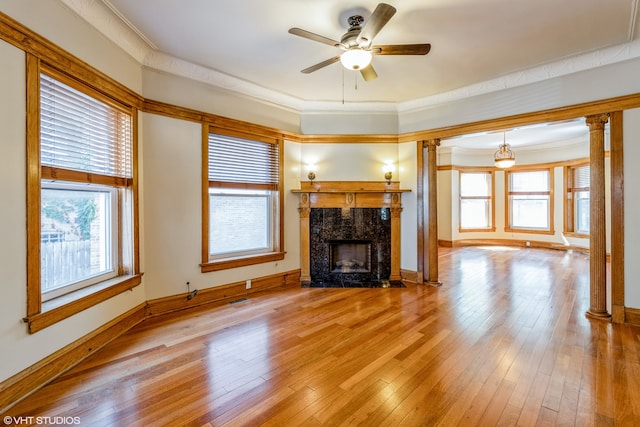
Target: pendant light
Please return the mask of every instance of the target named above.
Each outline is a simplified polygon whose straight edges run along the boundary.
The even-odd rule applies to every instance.
[[[496,167],[503,169],[509,168],[515,164],[515,155],[511,149],[510,145],[506,143],[506,131],[503,135],[503,143],[499,147],[499,149],[495,152],[494,157],[494,162]]]

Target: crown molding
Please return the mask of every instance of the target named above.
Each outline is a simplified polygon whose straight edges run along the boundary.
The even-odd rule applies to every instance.
[[[416,112],[425,109],[477,96],[530,84],[640,57],[640,40],[633,40],[636,21],[630,22],[629,41],[623,44],[578,55],[548,64],[542,65],[450,91],[414,100],[397,103],[350,103],[309,101],[287,95],[206,67],[175,58],[161,52],[106,0],[57,0],[82,18],[130,55],[145,67],[208,84],[230,92],[304,113],[378,112],[399,114]],[[638,7],[639,0],[633,0],[634,8]]]

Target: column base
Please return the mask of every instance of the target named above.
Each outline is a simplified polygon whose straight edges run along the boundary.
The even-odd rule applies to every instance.
[[[607,312],[595,312],[590,310],[585,313],[586,317],[591,319],[611,321],[611,315]]]
[[[424,283],[427,285],[434,287],[438,287],[442,286],[442,282],[438,280],[428,280]]]

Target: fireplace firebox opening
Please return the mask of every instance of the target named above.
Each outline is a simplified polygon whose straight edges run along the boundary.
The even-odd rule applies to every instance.
[[[333,240],[329,242],[330,244],[330,259],[331,273],[371,273],[371,241],[365,240]]]

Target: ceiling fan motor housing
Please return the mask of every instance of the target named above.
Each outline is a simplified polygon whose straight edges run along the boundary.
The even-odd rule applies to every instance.
[[[363,17],[359,15],[355,15],[348,18],[349,30],[343,35],[341,39],[341,43],[342,47],[346,49],[350,49],[356,47],[360,47],[357,39],[361,31],[361,25],[364,21]]]

